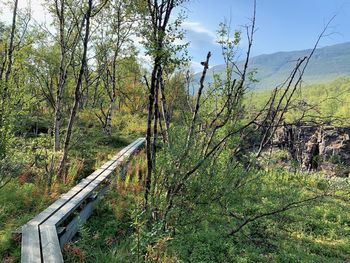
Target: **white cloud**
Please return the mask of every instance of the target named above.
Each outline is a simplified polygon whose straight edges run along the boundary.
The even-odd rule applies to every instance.
[[[188,34],[186,34],[190,37],[190,41],[194,34],[195,35],[196,35],[198,39],[203,40],[205,39],[213,45],[218,45],[217,40],[217,36],[215,32],[210,30],[205,27],[202,23],[194,21],[185,21],[183,24],[183,28],[188,31]],[[201,37],[199,36],[202,35]]]
[[[183,24],[183,27],[188,30],[198,33],[203,34],[205,34],[209,36],[214,39],[216,38],[216,34],[213,31],[209,30],[203,26],[200,22],[189,21],[185,21]]]

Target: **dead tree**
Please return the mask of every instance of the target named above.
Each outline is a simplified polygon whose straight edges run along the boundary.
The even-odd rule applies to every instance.
[[[257,152],[255,157],[259,157],[264,149],[271,141],[277,129],[283,121],[284,116],[289,109],[292,105],[292,99],[295,93],[302,83],[303,76],[306,69],[317,48],[320,41],[324,36],[327,30],[335,17],[332,17],[328,22],[318,37],[316,42],[314,46],[309,55],[298,59],[295,66],[290,75],[283,84],[278,87],[274,90],[270,99],[268,103],[269,105],[268,109],[269,109],[266,113],[265,117],[261,123],[257,128],[264,127],[264,132]],[[279,93],[283,94],[278,98]],[[267,120],[269,120],[269,124],[268,125]]]

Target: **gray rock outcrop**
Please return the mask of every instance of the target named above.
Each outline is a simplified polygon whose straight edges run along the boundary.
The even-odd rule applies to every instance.
[[[286,149],[290,152],[293,159],[297,160],[303,170],[311,171],[323,171],[331,176],[337,176],[348,177],[350,172],[350,127],[327,127],[305,126],[298,126],[284,125],[278,129],[272,141],[272,145],[276,147]]]

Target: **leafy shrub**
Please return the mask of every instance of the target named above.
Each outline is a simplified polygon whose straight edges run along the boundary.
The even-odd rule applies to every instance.
[[[0,189],[5,185],[13,178],[14,178],[18,177],[21,173],[23,168],[23,164],[18,160],[14,160],[14,159],[8,156],[0,160]]]
[[[142,135],[146,133],[146,122],[145,118],[135,114],[130,114],[122,113],[124,114],[118,113],[116,112],[113,118],[112,123],[113,128],[117,131],[124,134],[129,135]]]

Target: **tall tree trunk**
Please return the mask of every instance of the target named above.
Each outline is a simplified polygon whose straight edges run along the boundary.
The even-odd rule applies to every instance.
[[[18,0],[15,0],[13,14],[11,30],[10,40],[8,52],[8,63],[7,70],[5,76],[5,81],[7,84],[11,73],[13,62],[14,41],[16,26],[17,13],[18,5]],[[7,90],[6,91],[7,93]]]
[[[151,185],[152,173],[153,167],[152,144],[151,139],[152,141],[152,121],[154,114],[153,109],[155,98],[155,94],[157,78],[158,71],[159,67],[157,62],[153,69],[152,73],[150,91],[148,101],[149,99],[148,110],[147,126],[146,141],[146,147],[147,167],[147,171],[145,183],[145,193],[144,198],[145,203],[144,205],[146,210],[148,207],[148,201]]]
[[[116,74],[117,64],[117,60],[119,53],[119,47],[118,45],[114,52],[113,58],[112,69],[111,80],[112,78],[112,89],[109,96],[110,98],[110,104],[107,113],[106,120],[106,124],[105,131],[108,136],[112,136],[112,122],[113,114],[115,109],[115,105],[117,88],[117,78]],[[118,17],[120,13],[121,12],[118,12]]]
[[[59,79],[57,85],[55,104],[54,130],[54,150],[59,152],[60,148],[60,128],[62,120],[62,99],[65,85],[66,77],[66,48],[67,50],[65,39],[65,0],[61,0],[59,7],[56,1],[56,12],[58,16],[59,20],[60,47],[60,53],[61,59],[60,57]]]
[[[106,118],[106,122],[105,131],[108,136],[111,136],[112,134],[112,122],[113,114],[115,107],[115,102],[116,98],[114,97],[110,103],[107,113]]]
[[[159,110],[159,106],[158,102],[159,98],[159,81],[161,76],[161,72],[159,69],[158,74],[157,81],[155,87],[154,106],[154,117],[153,134],[152,153],[152,166],[155,167],[156,163],[156,154],[157,148],[158,130],[158,126]]]
[[[170,125],[170,118],[168,110],[167,102],[166,101],[165,90],[164,81],[161,73],[160,76],[160,83],[161,99],[162,113],[165,125],[165,129],[164,132],[165,132],[164,136],[167,142],[168,140],[169,142],[169,137],[168,132]]]
[[[11,31],[10,35],[9,46],[7,50],[7,55],[4,61],[3,66],[1,72],[0,87],[2,92],[1,97],[0,127],[1,131],[0,146],[0,156],[1,158],[6,156],[7,127],[5,123],[6,109],[6,104],[8,103],[9,95],[8,88],[8,84],[12,69],[13,62],[14,42],[16,28],[16,24],[18,4],[18,0],[15,0],[14,5],[12,21]],[[5,80],[3,83],[3,72],[6,68],[5,76]],[[6,61],[8,66],[6,67]]]
[[[160,81],[162,74],[161,68],[163,61],[164,38],[166,34],[166,30],[172,10],[176,5],[173,0],[169,1],[165,0],[159,1],[161,2],[148,0],[147,3],[149,12],[152,22],[152,38],[151,40],[155,46],[155,51],[153,68],[149,96],[148,115],[147,124],[146,145],[147,167],[147,172],[145,184],[145,189],[144,202],[145,210],[148,210],[149,195],[151,190],[152,172],[154,168],[155,160],[157,135],[158,134],[153,134],[153,143],[151,142],[152,138],[152,120],[155,116],[154,131],[157,133],[158,117],[158,96]]]
[[[55,109],[54,128],[54,149],[55,151],[59,151],[60,149],[60,129],[62,118],[62,91],[58,86],[57,88],[56,98]]]
[[[63,155],[61,160],[58,172],[58,177],[63,177],[69,149],[72,132],[74,123],[78,110],[81,97],[81,89],[83,77],[85,71],[87,66],[87,54],[89,38],[90,28],[90,23],[92,8],[92,4],[93,0],[88,0],[88,8],[84,18],[86,22],[85,29],[85,34],[83,42],[83,52],[80,69],[76,84],[75,91],[74,103],[71,112],[66,135],[64,145]]]

